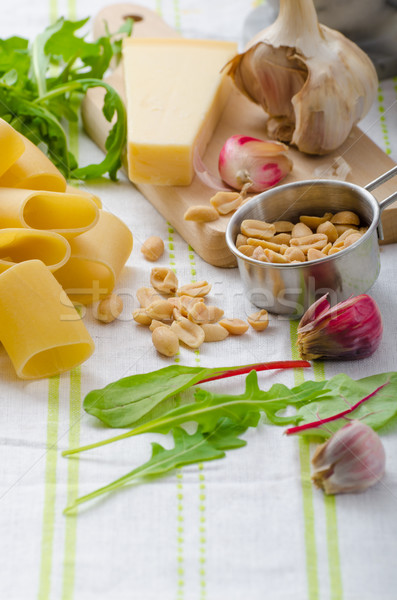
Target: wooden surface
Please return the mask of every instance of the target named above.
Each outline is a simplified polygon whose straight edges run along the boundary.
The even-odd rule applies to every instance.
[[[224,235],[229,217],[221,217],[215,222],[200,224],[184,220],[183,215],[190,206],[209,203],[209,199],[215,192],[195,178],[190,186],[171,187],[165,186],[137,185],[138,189],[204,260],[216,266],[231,267],[236,265],[235,259],[227,248]],[[342,156],[352,170],[346,180],[363,186],[394,166],[394,161],[389,157],[356,126],[344,144],[330,155],[319,157],[308,156],[291,147],[289,152],[293,162],[293,170],[283,183],[306,179],[319,178],[318,170],[326,172],[332,165],[336,157]],[[226,139],[234,133],[264,138],[266,116],[262,109],[244,97],[237,89],[233,90],[225,110],[204,156],[204,162],[211,171],[216,173],[219,152]],[[104,31],[106,21],[110,31],[116,31],[127,16],[135,17],[133,35],[137,37],[177,37],[177,33],[152,11],[136,4],[116,4],[103,9],[98,15],[94,24],[94,36],[99,37]],[[110,127],[102,113],[102,107],[104,92],[101,88],[88,90],[83,106],[83,120],[86,131],[102,150]],[[397,242],[397,201],[383,211],[382,220],[385,243]],[[122,65],[119,65],[107,80],[124,98],[124,89]],[[379,201],[397,190],[397,183],[395,178],[373,192]]]

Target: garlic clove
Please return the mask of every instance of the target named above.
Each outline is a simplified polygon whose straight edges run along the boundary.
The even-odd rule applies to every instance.
[[[339,303],[331,308],[326,295],[321,298],[310,307],[303,316],[298,326],[298,338],[297,343],[302,359],[311,360],[322,358],[339,360],[344,359],[356,359],[368,357],[377,349],[380,343],[383,331],[382,318],[376,302],[369,295],[363,294]]]
[[[376,72],[371,60],[359,47],[337,31],[318,23],[313,0],[280,0],[280,12],[275,22],[256,36],[250,43],[246,52],[238,55],[227,64],[227,72],[240,90],[252,100],[262,106],[269,116],[267,128],[270,137],[296,145],[300,151],[312,154],[325,154],[337,148],[345,141],[353,126],[367,113],[375,98],[378,84]]]
[[[288,147],[278,141],[262,140],[248,136],[234,135],[227,139],[220,152],[218,166],[220,175],[224,181],[237,190],[242,190],[246,185],[249,193],[263,191],[279,183],[292,169],[292,162],[287,155]]]
[[[353,420],[339,430],[325,443],[317,447],[312,459],[314,470],[312,478],[314,483],[328,494],[332,494],[363,491],[378,482],[384,474],[385,466],[385,451],[379,436],[367,425],[357,420]]]

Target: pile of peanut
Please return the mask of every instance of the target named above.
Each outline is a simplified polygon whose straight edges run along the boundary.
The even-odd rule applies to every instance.
[[[142,287],[137,290],[136,294],[140,307],[133,312],[133,318],[140,325],[148,326],[152,334],[152,342],[159,353],[168,357],[178,354],[180,342],[189,348],[196,349],[204,342],[223,341],[229,334],[240,335],[246,332],[249,325],[241,319],[223,319],[224,311],[215,305],[209,305],[205,303],[205,298],[211,290],[211,285],[206,281],[199,281],[180,286],[176,274],[168,267],[156,267],[151,270],[150,282],[152,287]],[[261,310],[247,317],[248,322],[256,331],[263,331],[268,326],[268,315],[265,310]]]
[[[272,223],[250,219],[244,220],[241,224],[241,231],[237,236],[235,244],[239,251],[247,256],[263,262],[289,264],[321,259],[339,252],[357,242],[369,228],[360,226],[360,217],[352,211],[341,211],[334,214],[327,211],[322,217],[305,215],[301,216],[298,223],[293,223],[289,221],[279,221]]]

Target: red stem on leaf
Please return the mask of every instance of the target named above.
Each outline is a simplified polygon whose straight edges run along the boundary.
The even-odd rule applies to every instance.
[[[342,418],[346,415],[352,412],[356,409],[363,403],[368,400],[379,392],[384,387],[390,383],[386,382],[371,393],[347,409],[329,417],[316,421],[309,423],[288,428],[285,432],[288,435],[294,434],[309,429],[314,428],[318,428],[322,425],[329,422]]]
[[[199,381],[196,385],[215,380],[227,378],[248,373],[253,370],[258,372],[267,370],[295,368],[309,367],[312,365],[307,361],[296,360],[298,361],[279,361],[249,365],[242,367],[238,367],[222,372],[219,374]]]

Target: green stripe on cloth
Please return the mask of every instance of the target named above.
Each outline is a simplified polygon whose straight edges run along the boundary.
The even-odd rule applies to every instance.
[[[70,515],[66,518],[62,589],[62,600],[71,600],[74,595],[77,533],[77,523],[78,513]],[[78,447],[80,443],[81,398],[81,368],[77,367],[70,372],[70,379],[69,434],[68,442],[69,448],[74,447]],[[72,504],[78,496],[79,472],[79,454],[68,460],[67,494],[67,505]]]
[[[330,596],[331,600],[342,600],[343,594],[339,547],[338,530],[337,515],[336,496],[330,495],[324,495],[326,521],[327,541],[328,561],[330,585]]]
[[[53,552],[55,517],[56,493],[56,480],[57,458],[58,451],[57,446],[59,422],[59,396],[60,379],[59,374],[48,379],[48,398],[46,455],[45,480],[42,532],[41,555],[38,600],[49,600],[51,597],[51,581]]]
[[[54,23],[58,18],[59,17],[58,8],[58,4],[57,0],[49,0],[49,17],[50,23]]]
[[[78,513],[67,516],[65,523],[65,533],[61,600],[71,600],[74,596],[76,561],[77,529]],[[68,444],[69,448],[79,446],[80,442],[81,398],[81,367],[76,367],[70,371],[69,380],[70,384],[69,399],[69,429]],[[78,496],[79,476],[79,454],[67,462],[67,505],[73,503]],[[74,156],[78,159],[79,147],[79,122],[71,123],[69,125],[68,135],[69,149]],[[77,16],[76,0],[68,0],[67,6],[69,19],[76,20]],[[79,100],[72,97],[71,101],[77,111],[79,104]]]
[[[178,468],[176,473],[177,487],[176,499],[177,505],[177,514],[176,518],[177,524],[176,547],[176,562],[177,560],[176,571],[177,578],[176,587],[176,594],[177,600],[183,600],[185,596],[185,575],[184,564],[185,560],[184,555],[184,506],[183,473],[182,468]],[[167,222],[169,265],[173,272],[176,273],[174,231],[173,227]],[[179,351],[174,358],[174,362],[177,363],[180,361]]]
[[[343,596],[339,547],[338,531],[337,510],[336,497],[331,495],[324,495],[325,515],[326,522],[327,542],[328,563],[330,587],[330,596],[331,600],[342,600]],[[325,371],[324,362],[314,361],[313,365],[314,377],[316,381],[321,381],[325,379]]]
[[[199,596],[200,600],[204,600],[207,596],[207,582],[206,559],[207,528],[206,521],[206,497],[205,474],[205,468],[203,463],[198,463],[199,479],[199,560],[199,583],[200,587]],[[197,271],[195,253],[192,247],[188,244],[188,253],[190,268],[190,274],[191,282],[197,281]],[[200,349],[195,349],[195,362],[196,366],[200,366]]]
[[[380,116],[379,118],[381,130],[382,131],[384,146],[384,150],[386,154],[391,154],[391,150],[390,141],[385,113],[384,98],[381,83],[378,88],[378,94],[377,99],[378,105],[378,109]]]
[[[302,497],[304,522],[304,533],[306,557],[306,568],[308,591],[308,600],[319,600],[318,562],[315,532],[315,521],[312,484],[311,480],[310,457],[310,443],[306,437],[299,437],[299,451],[301,478]],[[298,322],[290,320],[291,355],[293,360],[298,360],[300,357],[296,344],[297,340],[297,328]],[[304,376],[303,369],[294,369],[294,377],[295,385],[299,385],[304,382]]]

